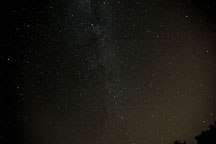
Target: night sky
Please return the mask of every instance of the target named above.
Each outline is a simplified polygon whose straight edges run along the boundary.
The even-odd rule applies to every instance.
[[[0,133],[0,144],[142,144],[171,144],[176,140],[185,141],[191,144],[196,144],[194,137],[198,135],[216,120],[216,14],[216,0],[194,0],[26,0],[16,1],[8,0],[8,3],[1,3],[1,19],[0,30],[1,34],[0,45],[1,49],[0,56],[0,79],[1,83],[0,106],[1,110],[0,123],[1,135]]]

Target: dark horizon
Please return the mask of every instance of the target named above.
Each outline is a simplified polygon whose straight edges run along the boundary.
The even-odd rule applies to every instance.
[[[7,144],[13,143],[20,144],[124,144],[172,144],[176,141],[196,144],[195,137],[208,128],[216,119],[216,14],[216,1],[194,0],[170,0],[166,1],[158,0],[47,0],[26,0],[16,1],[10,0],[1,4],[1,35],[0,44],[1,48],[0,57],[1,68],[0,75],[2,93],[0,97],[0,106],[1,110],[0,121],[0,129],[4,131],[0,136],[0,143]]]

